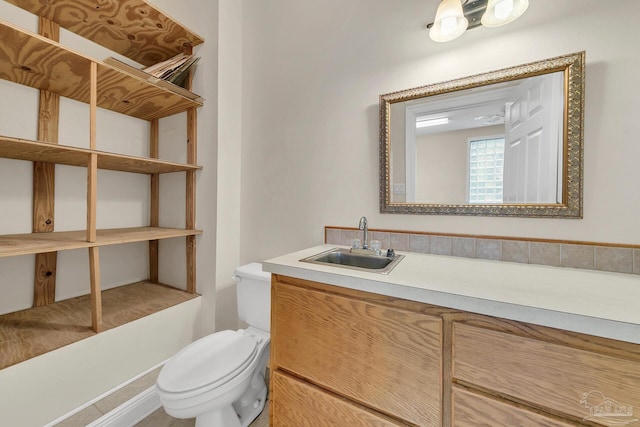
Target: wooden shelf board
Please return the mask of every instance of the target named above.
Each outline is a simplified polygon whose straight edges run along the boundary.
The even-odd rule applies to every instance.
[[[91,330],[91,307],[90,294],[60,302],[7,314],[0,315],[0,369],[10,366],[97,334]],[[146,281],[136,283],[102,291],[103,330],[111,329],[141,318],[197,297],[182,290]]]
[[[122,155],[73,147],[36,141],[32,141],[4,136],[0,136],[0,157],[21,160],[55,163],[65,165],[87,167],[90,153],[98,153],[98,169],[112,170],[116,171],[149,174],[178,172],[203,169],[199,166],[175,163],[154,159]]]
[[[86,230],[76,231],[6,235],[0,235],[0,257],[15,256],[84,248],[137,242],[197,235],[203,232],[199,230],[192,230],[156,227],[136,227],[132,228],[109,229],[97,230],[97,237],[95,242],[86,242]]]
[[[72,51],[58,43],[24,30],[7,22],[0,21],[0,77],[16,83],[52,92],[85,103],[90,103],[90,64],[95,61],[98,65],[98,107],[146,120],[164,117],[204,105],[200,100],[187,98],[170,90],[101,62]]]
[[[72,2],[28,0],[7,0],[7,1],[32,13],[46,18],[77,34],[144,65],[152,65],[174,56],[189,46],[196,46],[204,42],[202,38],[143,0],[129,0],[117,2],[103,2],[97,3],[93,0],[76,0]]]

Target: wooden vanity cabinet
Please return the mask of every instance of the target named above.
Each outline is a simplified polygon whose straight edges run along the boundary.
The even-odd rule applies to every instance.
[[[505,413],[506,402],[514,402],[559,418],[589,425],[625,425],[640,422],[640,359],[640,346],[564,332],[564,342],[558,341],[563,331],[537,327],[522,335],[458,322],[453,322],[452,369],[451,377],[454,384],[462,385],[481,393],[492,395],[502,399],[502,404],[484,405],[485,409],[494,407],[494,414]],[[457,396],[454,388],[454,425],[466,426],[463,407],[474,406],[480,398],[476,396],[472,399],[461,391]],[[566,425],[554,423],[547,424],[533,417],[533,421],[516,423],[525,426],[552,425]],[[500,327],[502,322],[496,318],[493,326]]]
[[[460,387],[454,386],[452,392],[452,425],[459,427],[498,426],[539,427],[575,427],[575,425],[531,410],[524,407],[515,405],[509,402],[473,392]]]
[[[640,345],[418,303],[274,274],[272,278],[271,426],[384,426],[503,427],[640,426]]]
[[[439,427],[441,423],[442,365],[442,322],[440,318],[385,301],[368,299],[370,294],[362,294],[358,297],[340,293],[340,289],[306,281],[273,275],[272,282],[271,414],[273,426],[363,425],[410,425]],[[353,414],[353,423],[335,422],[345,413]],[[314,415],[312,419],[306,416],[311,409]]]
[[[272,389],[275,396],[273,410],[273,425],[284,426],[325,426],[329,425],[340,426],[360,426],[395,427],[405,425],[368,409],[349,400],[281,371],[277,369],[272,378]]]

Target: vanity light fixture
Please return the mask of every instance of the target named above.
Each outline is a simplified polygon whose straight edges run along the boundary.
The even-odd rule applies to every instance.
[[[437,9],[435,21],[427,25],[430,30],[429,35],[431,39],[437,42],[451,41],[463,34],[466,29],[472,29],[482,25],[488,27],[496,27],[510,23],[522,15],[529,6],[529,0],[442,0]]]

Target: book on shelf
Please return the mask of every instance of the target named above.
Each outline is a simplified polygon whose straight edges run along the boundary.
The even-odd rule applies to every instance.
[[[112,57],[109,57],[102,61],[109,65],[136,77],[141,78],[159,86],[174,92],[180,95],[198,102],[203,102],[203,98],[179,85],[167,80],[159,78],[153,74],[147,72],[144,68],[140,69]],[[199,59],[199,57],[194,57],[190,55],[192,58],[191,65],[188,67],[180,74],[182,78],[182,84],[188,75],[188,72]],[[185,66],[185,61],[180,64]]]

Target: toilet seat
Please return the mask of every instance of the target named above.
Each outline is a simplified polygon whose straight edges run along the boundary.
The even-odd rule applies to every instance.
[[[216,333],[197,340],[182,350],[166,363],[157,380],[157,387],[165,393],[174,394],[179,394],[183,397],[193,394],[198,394],[210,389],[216,388],[236,377],[241,372],[250,364],[256,356],[258,349],[258,343],[254,337],[240,332],[228,330]]]

